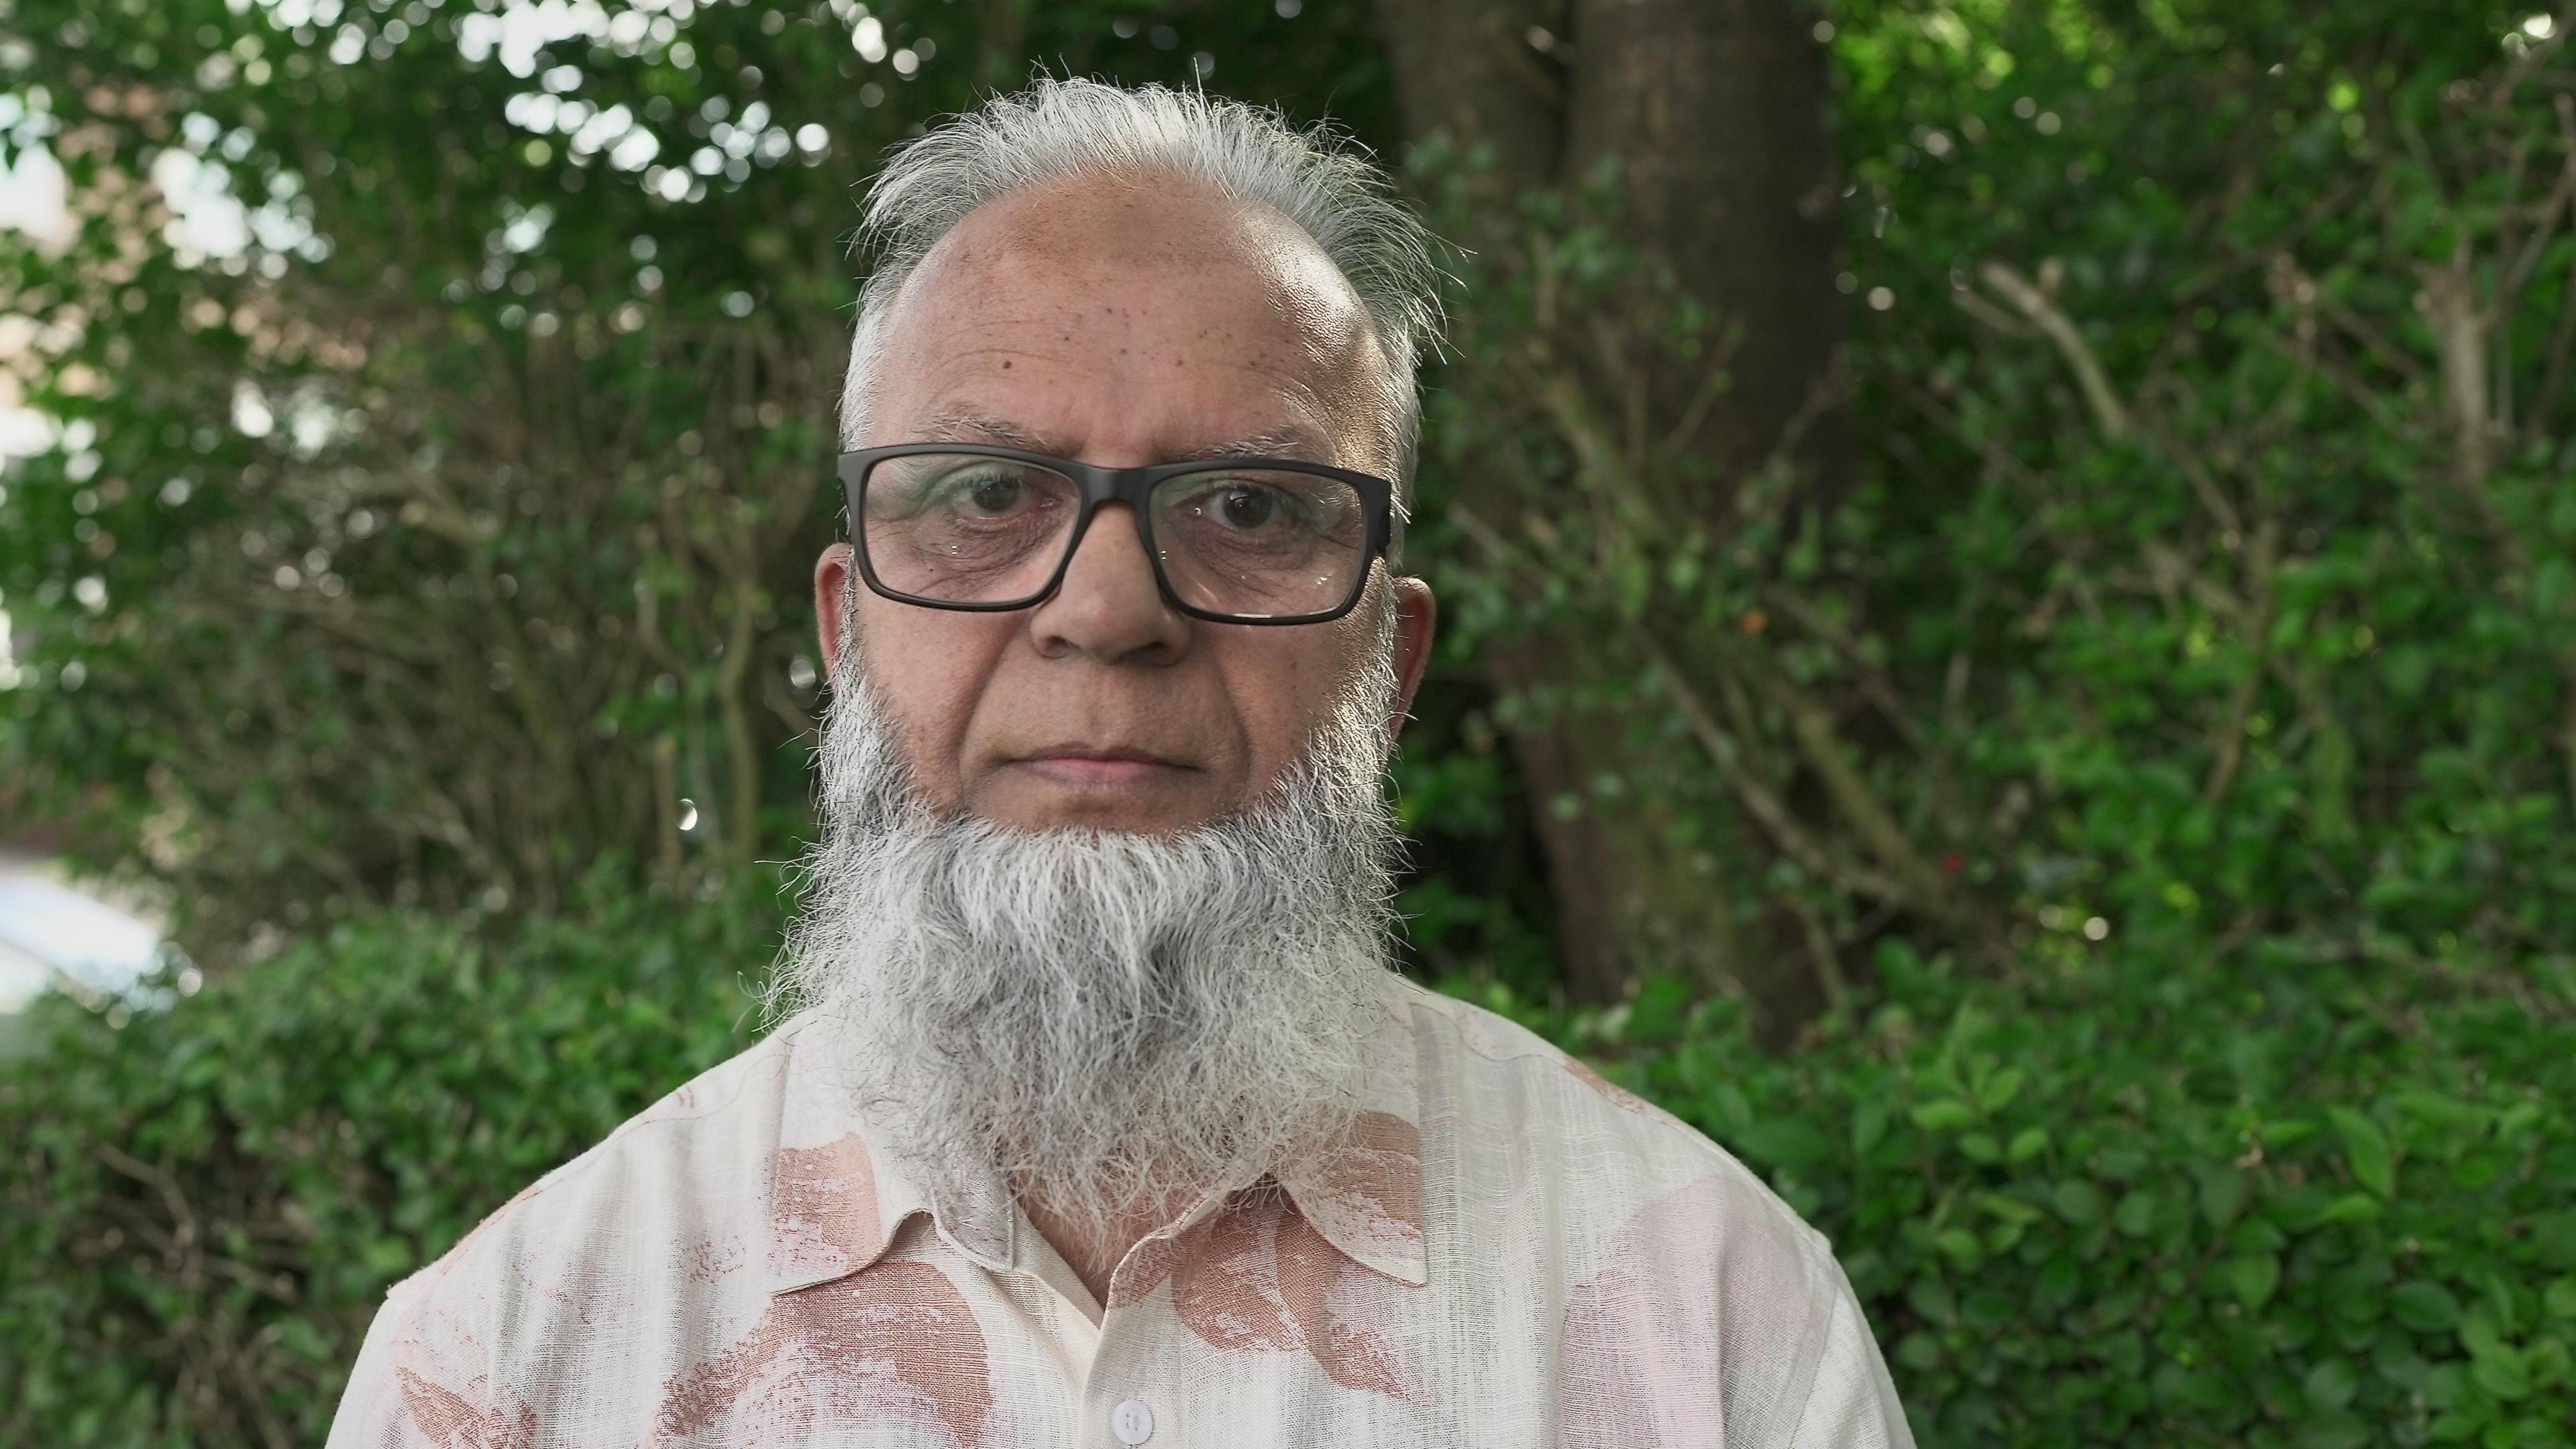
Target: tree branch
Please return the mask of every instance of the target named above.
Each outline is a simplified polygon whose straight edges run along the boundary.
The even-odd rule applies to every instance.
[[[1744,767],[1742,750],[1661,648],[1650,641],[1641,641],[1647,657],[1690,731],[1744,806],[1786,856],[1811,875],[1847,892],[1888,903],[1913,904],[1912,894],[1897,879],[1859,864],[1833,859],[1797,822],[1787,806]]]
[[[2115,394],[2100,363],[2071,320],[2036,286],[2005,263],[1989,261],[1980,268],[1979,277],[2018,309],[2056,345],[2073,370],[2099,430],[2109,440],[2125,438],[2131,428],[2127,411]]]

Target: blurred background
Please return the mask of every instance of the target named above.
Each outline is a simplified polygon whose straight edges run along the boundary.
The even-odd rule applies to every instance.
[[[1441,591],[1444,637],[1395,781],[1412,836],[1406,969],[1539,1027],[1729,1145],[1835,1240],[1926,1444],[2562,1445],[2576,1437],[2576,395],[2576,14],[2464,0],[1690,0],[825,0],[5,0],[0,16],[0,1069],[0,1441],[54,1446],[315,1443],[381,1289],[626,1115],[749,1041],[803,840],[819,683],[806,578],[838,520],[831,427],[856,277],[854,198],[888,145],[1037,71],[1200,86],[1334,124],[1375,151],[1456,250],[1408,563]]]

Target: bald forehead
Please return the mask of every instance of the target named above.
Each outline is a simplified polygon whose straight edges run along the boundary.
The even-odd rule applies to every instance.
[[[901,368],[937,368],[936,353],[1009,312],[1027,327],[1057,326],[1085,313],[1099,313],[1112,295],[1191,312],[1193,321],[1272,361],[1282,376],[1371,437],[1365,452],[1381,455],[1392,373],[1356,291],[1310,234],[1271,207],[1235,200],[1186,177],[1057,179],[1009,193],[974,210],[933,247],[905,283],[887,319],[885,362],[898,370],[881,391],[909,394]],[[1385,465],[1391,458],[1373,455],[1367,465]]]
[[[1348,281],[1304,228],[1268,206],[1230,199],[1205,184],[1178,177],[1063,178],[1017,190],[975,209],[930,251],[914,276],[915,285],[948,274],[998,267],[1083,272],[1138,266],[1177,271],[1242,270],[1277,287],[1283,304],[1321,321],[1365,331],[1366,314]]]

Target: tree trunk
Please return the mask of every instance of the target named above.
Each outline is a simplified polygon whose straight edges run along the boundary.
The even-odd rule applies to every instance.
[[[1739,482],[1774,459],[1798,469],[1800,506],[1823,506],[1840,494],[1849,468],[1849,427],[1838,392],[1837,181],[1825,120],[1826,66],[1809,11],[1796,0],[1376,0],[1407,133],[1416,143],[1440,139],[1489,159],[1493,207],[1535,187],[1572,191],[1613,166],[1628,238],[1719,321],[1731,383],[1709,399],[1704,371],[1665,366],[1645,376],[1642,421],[1650,436],[1682,436],[1699,470],[1656,504],[1725,535]],[[1616,1000],[1642,961],[1698,966],[1796,1013],[1818,998],[1817,986],[1767,960],[1751,968],[1737,956],[1728,896],[1709,878],[1705,854],[1685,860],[1650,823],[1654,802],[1600,787],[1640,775],[1620,720],[1540,711],[1512,733],[1555,892],[1566,989],[1578,1001]],[[1499,690],[1519,694],[1566,678],[1593,650],[1530,639],[1496,648],[1486,663]]]
[[[1625,221],[1638,242],[1671,268],[1682,290],[1710,307],[1725,329],[1739,329],[1729,387],[1688,440],[1730,480],[1756,469],[1785,445],[1811,485],[1838,489],[1848,468],[1848,420],[1833,391],[1840,332],[1836,269],[1836,172],[1824,118],[1827,72],[1810,11],[1797,0],[1577,0],[1562,180],[1576,183],[1606,162],[1619,168]],[[1657,417],[1680,419],[1701,379],[1668,371],[1655,379]],[[1711,508],[1732,504],[1724,489],[1703,495]]]
[[[1442,136],[1462,146],[1490,148],[1495,180],[1509,193],[1554,183],[1564,146],[1565,76],[1550,56],[1566,22],[1566,0],[1378,0],[1379,25],[1396,75],[1399,111],[1408,136],[1418,142]],[[1534,34],[1549,41],[1549,51],[1533,45]]]

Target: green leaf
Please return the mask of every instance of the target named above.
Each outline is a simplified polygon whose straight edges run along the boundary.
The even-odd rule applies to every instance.
[[[2459,1323],[2461,1311],[2457,1297],[2443,1284],[2422,1280],[2411,1280],[2397,1286],[2389,1295],[2391,1315],[2403,1326],[2418,1333],[2447,1333]]]
[[[2543,1336],[2532,1341],[2523,1351],[2523,1358],[2535,1388],[2565,1383],[2569,1380],[2571,1367],[2576,1367],[2576,1359],[2565,1342],[2553,1336]]]
[[[2554,617],[2563,610],[2571,597],[2576,597],[2576,566],[2564,557],[2548,557],[2535,564],[2530,588],[2533,612],[2540,617]]]
[[[2031,1127],[2022,1130],[2014,1135],[2007,1147],[2007,1158],[2014,1163],[2025,1162],[2045,1151],[2050,1140],[2045,1128]]]
[[[2528,1236],[2539,1262],[2550,1268],[2562,1271],[2576,1270],[2576,1208],[2539,1215],[2530,1223]],[[2576,1164],[2571,1164],[2571,1169],[2561,1173],[2561,1186],[2568,1194],[2576,1194]]]
[[[2104,1213],[2100,1193],[2091,1183],[2077,1179],[2067,1179],[2059,1183],[2052,1194],[2052,1204],[2060,1216],[2070,1224],[2081,1226],[2098,1221]]]
[[[2470,1374],[2474,1383],[2496,1398],[2510,1402],[2527,1396],[2532,1388],[2529,1370],[2522,1355],[2510,1349],[2501,1349],[2472,1359]]]
[[[2231,1166],[2206,1170],[2200,1178],[2199,1202],[2203,1216],[2213,1228],[2223,1229],[2233,1222],[2241,1210],[2245,1194],[2245,1181],[2243,1172]]]
[[[2038,1209],[2025,1202],[1989,1191],[1977,1193],[1973,1200],[1988,1212],[2011,1223],[2026,1225],[2038,1221],[2042,1215]]]
[[[2335,1410],[2327,1410],[2310,1415],[2299,1427],[2296,1442],[2300,1449],[2361,1449],[2379,1441],[2371,1426],[2350,1412]]]
[[[1852,1126],[1852,1149],[1855,1156],[1864,1157],[1885,1137],[1889,1122],[1889,1107],[1881,1101],[1863,1102],[1854,1112]]]
[[[2263,1122],[2258,1131],[2259,1140],[2268,1148],[2275,1150],[2292,1146],[2317,1134],[2320,1129],[2316,1122],[2295,1118]]]
[[[2477,1304],[2464,1313],[2458,1329],[2460,1340],[2472,1357],[2500,1354],[2509,1351],[2498,1323],[2494,1304],[2490,1301]]]
[[[2428,1436],[2436,1443],[2460,1443],[2475,1437],[2486,1421],[2485,1416],[2453,1411],[2436,1415],[2428,1426]]]
[[[2543,1293],[2544,1313],[2553,1318],[2576,1319],[2576,1274],[2555,1279]]]
[[[2281,1273],[2280,1263],[2276,1254],[2243,1254],[2227,1259],[2223,1268],[2225,1279],[2240,1303],[2248,1310],[2258,1310],[2271,1299],[2279,1284]]]
[[[1749,1156],[1764,1164],[1789,1167],[1806,1167],[1827,1161],[1834,1156],[1833,1142],[1815,1122],[1803,1118],[1781,1117],[1756,1122],[1736,1135],[1735,1142]]]
[[[1966,1103],[1953,1099],[1938,1099],[1915,1107],[1910,1112],[1911,1119],[1917,1127],[1927,1131],[1948,1131],[1965,1127],[1976,1121],[1976,1113]]]
[[[410,1244],[399,1237],[383,1236],[368,1242],[363,1251],[363,1260],[369,1268],[381,1276],[391,1278],[417,1265],[417,1260]]]
[[[2320,1410],[2339,1410],[2351,1402],[2358,1388],[2358,1376],[2350,1363],[2342,1358],[2328,1358],[2311,1368],[2302,1381],[2302,1389],[2309,1402]]]
[[[2344,1143],[2347,1161],[2357,1182],[2384,1200],[2394,1195],[2394,1167],[2389,1143],[2382,1129],[2369,1117],[2348,1107],[2338,1105],[2327,1108],[2328,1119]]]
[[[2495,1121],[2495,1133],[2501,1139],[2510,1141],[2519,1137],[2542,1120],[2544,1111],[2540,1104],[2530,1101],[2519,1101],[2507,1107],[2497,1114]]]
[[[2382,677],[2391,695],[2400,701],[2411,701],[2424,693],[2430,681],[2436,662],[2433,652],[2419,645],[2405,644],[2384,650],[2381,668]]]
[[[2380,1200],[2366,1193],[2353,1193],[2341,1196],[2325,1204],[2306,1224],[2311,1227],[2342,1223],[2376,1220],[2384,1210]]]
[[[2483,1139],[2495,1113],[2480,1104],[2460,1101],[2423,1087],[2409,1087],[2394,1094],[2395,1105],[2419,1128],[2415,1143],[2449,1160]]]

